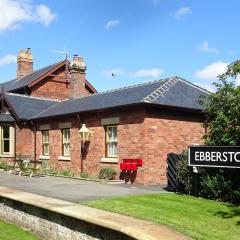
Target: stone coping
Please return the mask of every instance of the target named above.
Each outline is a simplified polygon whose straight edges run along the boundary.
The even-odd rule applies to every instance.
[[[54,212],[75,218],[88,223],[98,225],[103,227],[109,229],[123,233],[138,240],[184,240],[191,239],[181,234],[172,230],[163,225],[155,224],[151,222],[146,221],[137,219],[130,217],[93,208],[58,199],[43,196],[35,194],[9,188],[5,187],[0,187],[0,196],[6,198],[34,206]]]

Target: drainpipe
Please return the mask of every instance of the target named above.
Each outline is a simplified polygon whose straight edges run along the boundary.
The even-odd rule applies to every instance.
[[[33,122],[34,121],[31,121],[33,133],[34,135],[34,167],[35,169],[37,164],[36,161],[37,161],[36,156],[36,127]]]
[[[80,173],[83,173],[83,149],[82,142],[80,139],[80,161],[81,159],[80,164]],[[80,126],[81,128],[81,124],[83,123],[83,121],[80,117],[79,114],[77,114],[77,118]]]
[[[14,161],[16,161],[16,143],[17,145],[16,136],[16,131],[17,125],[15,121],[14,124]]]

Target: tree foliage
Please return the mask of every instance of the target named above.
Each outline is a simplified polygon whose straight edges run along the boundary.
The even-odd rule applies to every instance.
[[[211,94],[208,98],[200,100],[204,107],[204,112],[206,116],[206,122],[208,130],[204,137],[206,145],[217,145],[221,146],[240,145],[240,86],[236,85],[235,79],[240,75],[240,60],[237,60],[228,66],[226,72],[218,76],[218,81],[214,83],[217,92]],[[240,192],[239,169],[218,169],[205,168],[200,180],[202,189],[201,194],[205,197],[236,203],[240,203]]]
[[[237,61],[229,65],[226,72],[219,76],[219,80],[213,84],[216,86],[216,92],[212,94],[206,99],[202,99],[201,102],[204,107],[204,112],[206,116],[206,120],[208,129],[208,133],[204,137],[207,145],[240,145],[240,86],[237,86],[233,80],[227,78],[231,77],[236,78],[240,72],[240,62],[238,59]]]
[[[189,194],[189,196],[192,192],[193,184],[193,172],[192,167],[188,166],[188,151],[184,151],[181,155],[182,155],[182,160],[177,162],[176,167],[176,179],[178,183],[178,191],[182,193]]]
[[[226,80],[227,78],[231,77],[236,79],[237,77],[240,73],[240,60],[237,60],[229,65],[228,66],[226,72],[218,76],[218,78],[222,80]]]

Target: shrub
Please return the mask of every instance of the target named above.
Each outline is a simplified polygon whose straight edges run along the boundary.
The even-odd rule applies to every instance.
[[[235,176],[234,171],[229,169],[225,170],[219,169],[206,169],[203,174],[200,181],[201,187],[202,188],[201,192],[201,196],[211,199],[227,202],[236,203],[240,203],[240,186],[235,184],[237,182],[232,178]]]
[[[58,171],[54,168],[50,168],[46,169],[46,172],[47,174],[56,175],[58,174]]]
[[[178,191],[182,193],[185,193],[190,195],[192,192],[193,184],[193,172],[192,167],[189,167],[188,164],[188,152],[186,151],[185,150],[182,154],[182,160],[178,161],[176,165],[176,177],[178,184]]]
[[[110,168],[102,168],[99,173],[99,178],[102,179],[106,179],[110,180],[114,179],[117,174],[115,170],[114,169],[109,167]]]
[[[59,171],[59,175],[61,175],[69,177],[73,177],[74,175],[74,173],[69,170],[61,170],[63,171]]]
[[[0,162],[0,169],[2,169],[6,171],[8,170],[8,164],[5,162]]]
[[[89,174],[86,172],[82,172],[81,174],[80,172],[80,177],[83,178],[89,178]]]

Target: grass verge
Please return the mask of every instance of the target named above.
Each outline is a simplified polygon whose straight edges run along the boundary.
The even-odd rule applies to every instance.
[[[29,232],[22,229],[13,224],[10,224],[4,221],[0,220],[0,240],[40,240],[40,238],[38,238]]]
[[[132,196],[117,198],[111,198],[87,202],[85,205],[92,207],[114,212],[150,221],[161,224],[164,224],[173,229],[183,233],[195,239],[204,240],[240,240],[240,206],[236,206],[228,204],[184,195],[180,195],[172,193],[161,193],[159,194],[136,196]]]

